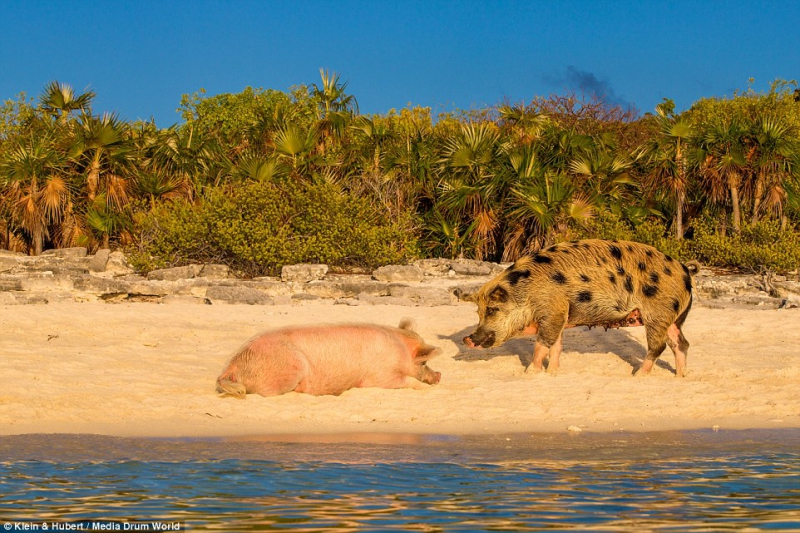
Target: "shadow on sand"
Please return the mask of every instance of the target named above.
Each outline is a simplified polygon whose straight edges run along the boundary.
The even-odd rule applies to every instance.
[[[576,327],[564,330],[563,338],[564,350],[575,351],[582,353],[591,352],[612,353],[631,367],[631,374],[635,374],[642,364],[646,354],[646,348],[632,335],[625,328],[604,330],[601,326],[587,331],[587,327]],[[438,336],[442,340],[449,340],[459,348],[459,353],[453,358],[458,361],[487,361],[500,356],[516,355],[526,369],[532,362],[535,337],[523,337],[512,339],[499,346],[487,349],[466,347],[462,339],[474,331],[474,327],[470,327],[448,336]],[[668,348],[656,362],[657,367],[676,373],[674,367],[662,359],[669,352]],[[545,360],[545,367],[549,364]]]

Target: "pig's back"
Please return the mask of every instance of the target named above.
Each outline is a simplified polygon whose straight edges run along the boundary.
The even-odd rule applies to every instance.
[[[375,382],[382,375],[394,375],[406,359],[411,360],[399,333],[390,328],[367,325],[338,325],[334,326],[314,326],[285,330],[286,340],[301,353],[307,363],[306,379],[298,386],[298,391],[319,395],[330,394],[339,394],[349,389]]]

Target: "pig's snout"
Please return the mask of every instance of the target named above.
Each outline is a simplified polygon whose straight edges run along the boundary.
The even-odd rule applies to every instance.
[[[476,348],[492,347],[495,342],[495,336],[494,332],[488,332],[488,333],[478,330],[471,335],[463,339],[464,344],[471,348]]]
[[[432,372],[432,376],[430,378],[429,384],[433,385],[439,383],[441,379],[441,373],[439,372]]]

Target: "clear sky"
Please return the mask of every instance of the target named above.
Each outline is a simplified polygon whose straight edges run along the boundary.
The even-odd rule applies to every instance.
[[[731,95],[735,89],[746,89],[752,77],[755,90],[765,90],[773,79],[800,79],[800,0],[662,1],[441,1],[343,0],[217,1],[137,0],[115,1],[0,0],[0,101],[24,92],[36,98],[49,81],[55,80],[95,92],[94,112],[116,112],[125,120],[154,118],[161,128],[181,121],[177,111],[181,96],[203,88],[210,94],[242,91],[246,86],[284,90],[299,84],[320,83],[319,68],[338,72],[364,113],[381,113],[410,104],[428,106],[437,111],[522,101],[571,90],[602,93],[612,102],[635,105],[641,112],[650,111],[665,97],[674,99],[680,111],[701,97]]]

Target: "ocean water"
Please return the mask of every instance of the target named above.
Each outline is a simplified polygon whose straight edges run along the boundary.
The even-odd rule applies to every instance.
[[[162,522],[161,530],[218,531],[391,531],[452,532],[569,530],[580,531],[800,531],[800,430],[769,431],[590,434],[566,435],[536,434],[449,437],[404,435],[293,436],[241,439],[130,439],[83,435],[35,435],[0,437],[0,527],[4,530],[90,530],[157,530],[153,523]]]

